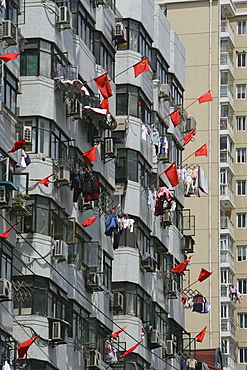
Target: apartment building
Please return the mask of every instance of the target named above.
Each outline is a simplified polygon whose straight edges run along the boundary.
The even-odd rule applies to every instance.
[[[178,292],[183,288],[181,275],[170,273],[171,268],[184,260],[193,250],[190,209],[184,209],[183,183],[172,187],[164,171],[172,163],[181,164],[183,148],[180,141],[186,132],[183,115],[181,125],[175,127],[168,115],[178,107],[182,107],[185,84],[185,50],[178,36],[171,28],[162,8],[151,0],[120,1],[108,0],[93,0],[57,2],[17,2],[11,0],[2,4],[1,23],[1,55],[12,53],[9,61],[5,58],[1,65],[1,111],[0,142],[1,158],[0,205],[1,245],[0,340],[1,366],[7,361],[16,369],[122,369],[179,368],[184,348],[190,349],[190,333],[185,329],[184,310]],[[108,109],[98,109],[103,99],[94,79],[107,73],[112,92]],[[161,202],[161,210],[155,210],[156,194],[158,188],[170,195],[167,203]],[[148,70],[135,77],[133,65],[148,57]],[[23,356],[15,349],[33,337],[34,341]],[[10,148],[25,139],[25,146],[17,150]],[[119,331],[115,338],[111,335]]]

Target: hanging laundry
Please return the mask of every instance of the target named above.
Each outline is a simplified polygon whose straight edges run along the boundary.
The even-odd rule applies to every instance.
[[[113,364],[114,363],[118,362],[117,355],[116,356],[117,351],[112,344],[108,341],[106,341],[105,346],[105,362]]]
[[[118,218],[115,212],[109,215],[108,216],[105,222],[105,235],[110,236],[112,236],[113,232],[117,232],[118,230],[119,223],[118,222]]]
[[[208,194],[208,189],[207,178],[205,173],[201,167],[199,165],[198,172],[198,186],[200,190],[206,194]]]

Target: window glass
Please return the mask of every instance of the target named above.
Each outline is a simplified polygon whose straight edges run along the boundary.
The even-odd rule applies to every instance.
[[[245,131],[246,129],[246,116],[238,116],[236,117],[237,125],[237,131]]]

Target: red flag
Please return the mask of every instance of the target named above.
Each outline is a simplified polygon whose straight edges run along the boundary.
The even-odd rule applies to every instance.
[[[179,184],[178,176],[177,171],[176,164],[174,163],[172,164],[164,171],[168,179],[172,186],[175,186]]]
[[[7,152],[9,153],[14,152],[21,148],[23,148],[26,143],[25,140],[19,140],[21,141],[17,141],[13,144],[15,145]]]
[[[202,342],[204,338],[206,332],[207,326],[205,326],[205,328],[197,335],[195,339],[196,339],[197,342]]]
[[[100,108],[108,110],[106,111],[109,112],[109,102],[108,98],[105,98],[105,100],[104,98],[100,104]]]
[[[185,260],[178,265],[169,271],[172,273],[179,273],[179,274],[183,272],[186,268],[192,256],[191,256]]]
[[[139,74],[140,74],[144,72],[149,71],[148,62],[148,57],[147,57],[143,59],[139,62],[133,65],[134,70],[134,74],[136,78]]]
[[[207,279],[212,273],[213,272],[209,272],[203,268],[201,268],[201,271],[198,277],[198,281],[202,282],[203,281]]]
[[[172,122],[175,127],[180,124],[181,124],[180,115],[178,109],[176,109],[176,110],[169,114],[170,118]]]
[[[124,326],[126,327],[123,327],[119,330],[114,333],[111,334],[111,337],[115,339],[116,337],[117,339],[118,335],[128,326]]]
[[[7,239],[9,235],[10,230],[20,222],[19,220],[18,222],[17,222],[14,224],[4,232],[5,233],[0,234],[0,238],[4,238]]]
[[[133,349],[135,349],[143,342],[140,342],[138,343],[132,347],[128,350],[123,353],[122,355],[118,356],[118,358],[120,358],[124,357],[128,355],[132,352],[135,350]]]
[[[184,146],[191,141],[191,140],[195,133],[195,129],[193,129],[193,130],[188,133],[188,134],[183,137],[183,138],[184,141],[182,145]]]
[[[38,185],[38,183],[43,184],[47,187],[49,187],[47,186],[51,183],[50,182],[49,178],[54,175],[54,173],[45,178],[37,182]]]
[[[9,53],[2,55],[0,55],[0,59],[5,60],[3,61],[8,62],[10,60],[14,60],[24,51],[22,51],[18,53]]]
[[[16,349],[18,350],[18,359],[23,359],[23,358],[27,352],[28,349],[31,345],[39,336],[37,334],[36,336],[21,343],[19,345]]]
[[[82,224],[82,225],[84,228],[90,225],[96,220],[98,216],[94,216],[96,217],[91,217],[85,220]]]
[[[205,143],[203,146],[196,151],[195,151],[194,155],[195,153],[195,156],[207,156],[207,146]]]
[[[198,98],[198,101],[201,105],[201,103],[206,102],[213,101],[213,99],[210,91],[209,91],[203,95],[202,96]]]
[[[110,82],[108,78],[108,74],[106,73],[104,73],[104,74],[94,79],[95,82],[100,91],[104,98],[108,98],[112,96],[113,94],[111,89]]]
[[[91,162],[97,160],[96,153],[96,149],[97,145],[93,147],[83,154],[83,156],[85,159],[89,167],[90,165],[91,167]]]

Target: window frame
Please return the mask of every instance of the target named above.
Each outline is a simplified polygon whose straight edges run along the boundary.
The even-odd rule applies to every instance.
[[[243,246],[245,245],[241,246],[237,246],[236,248],[237,256],[237,261],[239,262],[243,262],[247,261],[247,246]]]
[[[236,118],[236,122],[237,130],[238,132],[242,131],[246,131],[246,116],[237,116]]]
[[[239,100],[245,100],[246,98],[246,84],[237,84],[236,87],[236,99]]]
[[[246,21],[244,20],[240,20],[236,22],[237,35],[240,36],[245,36],[246,34]]]
[[[241,295],[247,295],[247,279],[238,279],[237,282],[237,289]]]
[[[236,57],[236,67],[239,68],[245,68],[246,66],[246,52],[244,51],[242,52],[237,52]]]
[[[246,162],[246,148],[236,148],[236,163],[239,164],[245,164]]]
[[[236,222],[237,228],[241,229],[245,229],[247,227],[246,223],[247,219],[247,213],[245,212],[241,212],[236,214]]]

